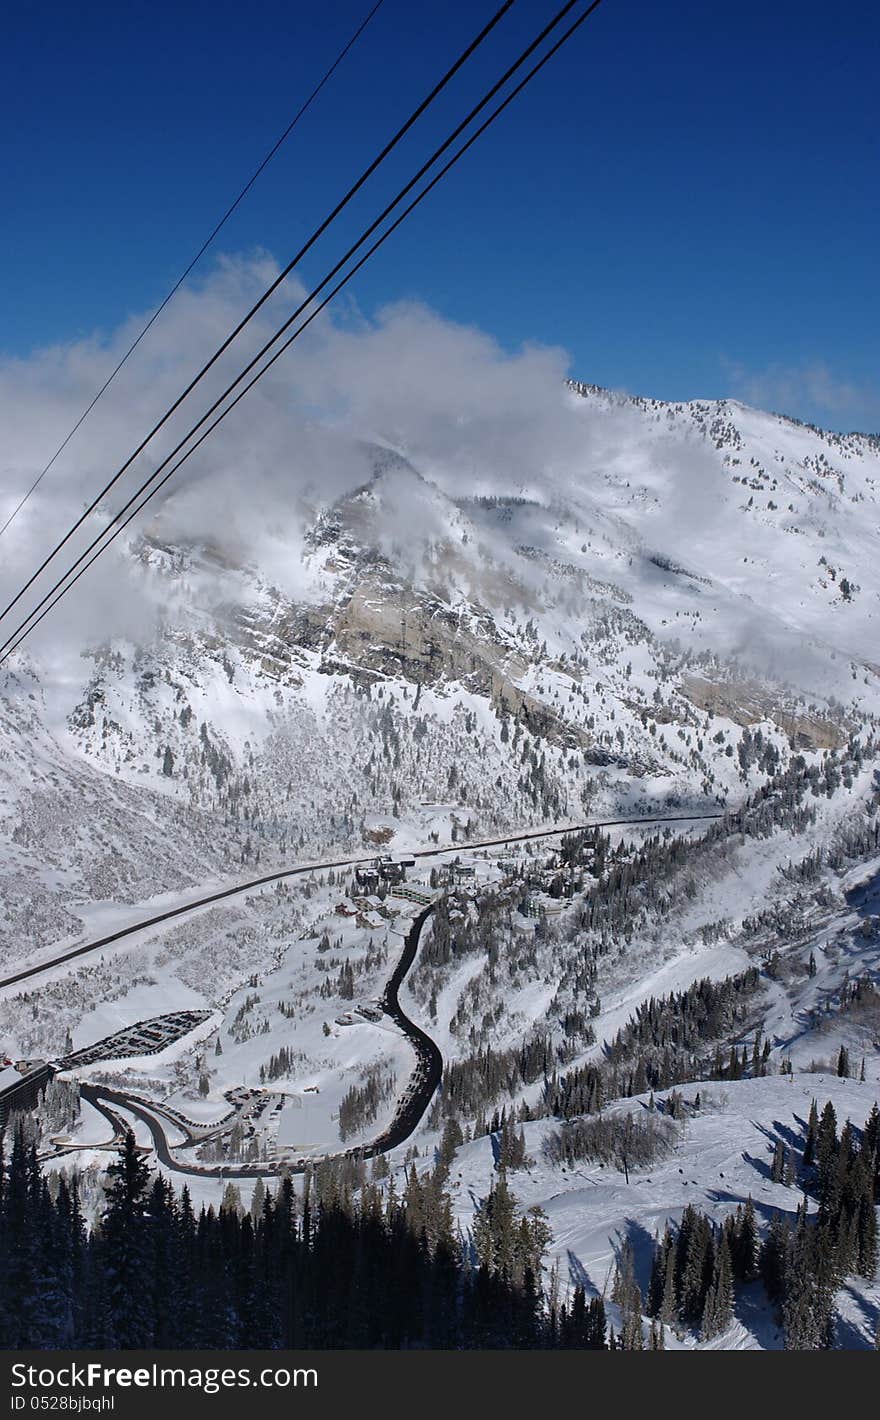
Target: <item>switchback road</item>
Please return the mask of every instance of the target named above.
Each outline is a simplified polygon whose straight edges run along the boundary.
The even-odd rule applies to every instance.
[[[334,1158],[373,1157],[397,1147],[412,1134],[422,1118],[440,1082],[443,1066],[442,1056],[434,1041],[406,1015],[399,1003],[399,988],[414,962],[422,929],[433,908],[429,906],[416,917],[405,940],[402,954],[385,988],[382,1007],[407,1036],[416,1054],[416,1068],[388,1127],[369,1144],[339,1152]],[[119,1120],[112,1108],[123,1108],[143,1122],[149,1130],[157,1158],[168,1169],[191,1176],[224,1179],[265,1177],[285,1171],[302,1173],[320,1161],[316,1159],[258,1164],[188,1164],[172,1154],[160,1117],[141,1102],[115,1090],[83,1082],[80,1086],[81,1096],[113,1122]],[[191,1146],[197,1140],[191,1137],[183,1147]]]
[[[442,1077],[443,1059],[435,1042],[405,1014],[399,1002],[399,988],[414,961],[422,929],[434,907],[427,907],[416,916],[404,943],[403,952],[385,988],[382,1007],[408,1037],[416,1055],[416,1069],[388,1127],[368,1145],[343,1151],[333,1157],[374,1157],[403,1143],[416,1130]],[[256,1178],[286,1171],[303,1173],[315,1160],[244,1165],[190,1165],[172,1155],[162,1122],[160,1105],[153,1111],[144,1102],[108,1088],[82,1082],[80,1094],[114,1124],[119,1123],[112,1107],[122,1108],[143,1122],[149,1131],[158,1159],[168,1169],[193,1176],[224,1178]],[[12,985],[121,940],[136,933],[209,905],[287,878],[369,863],[376,854],[299,865],[215,892],[140,921],[101,938],[58,954],[53,958],[0,979],[0,987]],[[511,843],[560,836],[579,831],[610,827],[716,820],[724,816],[719,812],[606,820],[528,831],[462,844],[450,844],[424,849],[409,855],[418,859],[436,858],[452,852],[504,846]],[[192,1135],[179,1147],[190,1147],[198,1141]]]

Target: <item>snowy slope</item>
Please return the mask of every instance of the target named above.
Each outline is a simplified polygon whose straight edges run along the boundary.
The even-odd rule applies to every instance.
[[[567,452],[512,471],[457,426],[445,459],[389,440],[359,448],[327,497],[303,496],[293,524],[249,541],[231,510],[227,535],[196,539],[173,494],[120,556],[143,596],[142,630],[105,641],[92,629],[62,655],[39,638],[0,672],[0,963],[7,965],[89,937],[221,883],[336,851],[404,850],[537,825],[614,816],[737,808],[767,792],[767,823],[742,834],[733,819],[716,842],[689,828],[686,858],[641,887],[612,931],[590,926],[590,879],[566,911],[541,923],[517,910],[518,882],[546,865],[547,847],[519,851],[513,875],[499,853],[474,856],[475,880],[457,911],[478,925],[481,894],[509,893],[492,922],[493,941],[440,968],[420,960],[400,994],[403,1007],[434,1036],[447,1063],[467,1061],[477,1049],[512,1050],[544,1031],[571,1070],[598,1061],[641,1002],[758,966],[762,976],[747,1025],[769,1041],[771,1070],[791,1060],[795,1076],[707,1085],[672,1159],[629,1185],[596,1169],[565,1177],[540,1152],[550,1120],[525,1126],[535,1166],[515,1179],[522,1200],[546,1207],[562,1263],[601,1290],[621,1232],[650,1235],[693,1196],[720,1213],[750,1192],[764,1206],[793,1208],[790,1192],[763,1177],[769,1130],[793,1127],[817,1093],[862,1123],[880,1078],[877,1012],[847,993],[880,970],[876,854],[866,836],[877,815],[876,739],[880,707],[877,439],[826,433],[728,401],[669,405],[575,385],[558,393]],[[325,875],[207,909],[0,1000],[0,1051],[27,1056],[59,1053],[67,1031],[79,1047],[143,1017],[190,1007],[211,1009],[211,1032],[161,1057],[91,1066],[90,1073],[206,1120],[224,1117],[228,1092],[245,1083],[266,1096],[243,1149],[321,1152],[373,1137],[388,1120],[413,1066],[410,1048],[395,1027],[351,1013],[381,996],[410,910],[371,930],[337,912],[353,883]],[[491,1178],[491,1142],[484,1136],[460,1150],[455,1200],[464,1225]],[[775,1346],[771,1319],[757,1308],[724,1344]],[[842,1044],[866,1067],[866,1085],[805,1072],[835,1060]],[[340,1111],[355,1087],[378,1099],[341,1138]],[[876,1294],[850,1297],[847,1325],[864,1341]],[[536,1078],[489,1107],[535,1105],[544,1083]],[[613,834],[622,861],[633,863],[648,834]],[[437,1123],[426,1118],[413,1141],[432,1158]],[[102,1136],[85,1112],[82,1143]]]
[[[863,1126],[876,1096],[876,1087],[825,1075],[726,1082],[699,1081],[683,1089],[688,1114],[669,1157],[630,1172],[629,1183],[615,1167],[585,1163],[569,1168],[549,1165],[543,1155],[543,1140],[559,1126],[544,1122],[524,1126],[531,1165],[511,1175],[511,1183],[522,1206],[543,1208],[553,1233],[550,1261],[558,1260],[562,1297],[580,1283],[590,1296],[609,1293],[617,1257],[626,1239],[634,1246],[637,1282],[646,1294],[652,1248],[668,1222],[677,1223],[689,1203],[719,1221],[751,1196],[762,1232],[776,1211],[793,1218],[804,1197],[798,1187],[773,1182],[770,1176],[774,1143],[803,1145],[811,1101],[832,1102],[839,1122]],[[740,1289],[736,1320],[726,1333],[705,1344],[712,1349],[780,1349],[784,1342],[760,1285]],[[839,1342],[847,1349],[872,1348],[880,1297],[880,1280],[849,1279],[837,1296]],[[494,1172],[493,1145],[487,1136],[460,1148],[452,1170],[452,1188],[461,1227],[471,1226],[475,1201],[488,1195]],[[650,1103],[644,1095],[614,1107],[615,1112],[643,1116]],[[670,1330],[665,1338],[668,1348],[701,1346],[692,1333],[678,1343]]]

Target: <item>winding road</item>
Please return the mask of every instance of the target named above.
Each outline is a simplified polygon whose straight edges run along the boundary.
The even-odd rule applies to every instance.
[[[441,1080],[443,1059],[435,1042],[404,1013],[399,1001],[399,989],[415,959],[422,930],[434,907],[430,905],[417,915],[405,939],[403,951],[383,994],[382,1007],[408,1038],[416,1055],[417,1065],[389,1126],[371,1143],[340,1152],[334,1158],[373,1157],[401,1145],[417,1128]],[[114,1109],[122,1108],[142,1122],[149,1131],[157,1157],[166,1168],[184,1174],[210,1178],[256,1178],[284,1172],[303,1173],[317,1160],[283,1161],[244,1165],[199,1165],[186,1163],[172,1155],[163,1125],[161,1104],[151,1109],[141,1101],[106,1087],[80,1082],[81,1095],[114,1125],[114,1140],[118,1135],[119,1118]],[[11,986],[120,941],[139,932],[205,907],[284,879],[368,863],[375,858],[374,854],[302,864],[225,888],[147,918],[88,943],[76,946],[0,979],[0,989]],[[437,846],[410,854],[415,859],[431,859],[453,852],[470,851],[600,828],[717,820],[725,815],[720,811],[597,821],[530,830],[489,839]],[[168,1119],[186,1138],[177,1148],[191,1147],[212,1135],[188,1135],[180,1121]]]
[[[399,1003],[399,989],[415,959],[422,930],[434,907],[426,907],[415,919],[405,939],[403,951],[385,989],[382,1002],[384,1010],[408,1037],[416,1055],[416,1068],[391,1122],[379,1136],[368,1144],[342,1151],[333,1158],[370,1158],[395,1148],[412,1134],[422,1118],[440,1082],[443,1066],[442,1056],[434,1041],[406,1015]],[[322,1160],[314,1159],[243,1165],[230,1164],[200,1165],[185,1163],[172,1154],[159,1114],[161,1107],[154,1113],[139,1101],[111,1088],[80,1082],[80,1094],[116,1126],[119,1122],[112,1106],[124,1109],[144,1123],[148,1128],[158,1160],[168,1169],[191,1176],[224,1179],[265,1177],[282,1172],[302,1173]],[[190,1136],[181,1147],[189,1147],[211,1136]]]

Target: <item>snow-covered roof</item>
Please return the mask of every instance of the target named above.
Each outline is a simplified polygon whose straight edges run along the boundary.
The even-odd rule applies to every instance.
[[[22,1077],[18,1071],[11,1065],[0,1070],[0,1090],[5,1089],[19,1082]]]

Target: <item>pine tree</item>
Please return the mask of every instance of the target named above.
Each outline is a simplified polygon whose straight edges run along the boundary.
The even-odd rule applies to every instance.
[[[443,1175],[447,1174],[457,1150],[464,1142],[464,1137],[458,1120],[454,1116],[447,1119],[444,1125],[438,1150],[437,1165]]]
[[[220,1206],[221,1211],[232,1212],[239,1216],[242,1211],[242,1204],[241,1195],[239,1187],[230,1180],[226,1185]]]
[[[644,1343],[642,1325],[642,1297],[638,1285],[634,1283],[627,1291],[625,1299],[621,1305],[621,1317],[620,1348],[626,1351],[639,1351],[644,1349]]]
[[[808,1127],[803,1156],[803,1163],[805,1167],[810,1167],[815,1160],[819,1121],[817,1103],[814,1097],[811,1103],[808,1122]]]
[[[603,1298],[599,1296],[591,1300],[587,1311],[586,1332],[586,1344],[589,1349],[597,1349],[602,1350],[606,1348],[607,1321]]]
[[[680,1279],[679,1294],[682,1315],[685,1320],[697,1324],[701,1322],[706,1295],[711,1280],[713,1261],[712,1232],[708,1220],[690,1204],[682,1218],[677,1251],[677,1273]]]
[[[625,1239],[618,1256],[611,1298],[619,1305],[621,1314],[620,1349],[631,1351],[643,1349],[642,1314],[642,1296],[635,1277],[635,1259],[631,1240]]]
[[[118,1348],[148,1347],[153,1344],[149,1299],[152,1280],[151,1258],[142,1224],[146,1213],[150,1170],[136,1144],[133,1132],[129,1130],[126,1134],[120,1158],[108,1168],[107,1209],[100,1224],[99,1251],[105,1276],[115,1344]]]
[[[786,1262],[789,1246],[789,1228],[782,1214],[775,1214],[771,1219],[766,1236],[760,1250],[759,1269],[766,1291],[771,1302],[779,1302],[784,1292]]]
[[[0,1259],[3,1265],[0,1301],[3,1311],[3,1346],[10,1349],[36,1344],[32,1338],[40,1338],[44,1329],[37,1288],[39,1284],[39,1234],[32,1188],[29,1184],[28,1153],[24,1122],[20,1116],[16,1119],[10,1162],[2,1194],[2,1216],[0,1220]]]
[[[733,1302],[734,1298],[732,1265],[726,1237],[722,1232],[716,1244],[712,1284],[706,1300],[711,1296],[711,1335],[721,1334],[729,1326],[733,1316]]]
[[[819,1333],[816,1322],[814,1299],[815,1288],[812,1272],[814,1264],[814,1250],[812,1246],[812,1232],[802,1222],[787,1246],[783,1271],[782,1314],[786,1350],[813,1350],[819,1348]]]
[[[506,1176],[502,1173],[493,1184],[489,1194],[478,1209],[474,1220],[473,1237],[479,1263],[490,1273],[502,1272],[509,1278],[513,1278],[517,1248],[517,1211],[515,1201],[507,1183]]]
[[[759,1248],[758,1230],[754,1204],[750,1193],[743,1210],[737,1238],[736,1255],[734,1269],[737,1276],[747,1282],[753,1280],[757,1274],[757,1263]]]
[[[878,1258],[877,1223],[876,1210],[869,1181],[858,1205],[858,1246],[857,1269],[860,1275],[873,1282],[876,1274]]]
[[[634,1253],[631,1241],[627,1238],[623,1243],[617,1258],[611,1294],[612,1301],[620,1305],[624,1303],[628,1292],[635,1283],[635,1264]]]
[[[659,1319],[662,1324],[677,1328],[679,1320],[679,1312],[676,1288],[675,1261],[675,1254],[674,1247],[670,1245],[667,1262],[663,1293],[659,1313]]]
[[[646,1308],[649,1316],[656,1317],[659,1313],[662,1301],[670,1247],[669,1229],[668,1224],[663,1240],[658,1239],[655,1243],[652,1258],[652,1265],[646,1302]]]
[[[828,1100],[822,1112],[816,1135],[816,1164],[820,1198],[827,1196],[832,1174],[837,1156],[837,1133],[836,1116],[832,1103]]]
[[[700,1336],[702,1340],[708,1340],[715,1336],[719,1329],[717,1325],[715,1309],[715,1297],[714,1292],[711,1287],[706,1293],[703,1305],[700,1327]]]
[[[262,1178],[258,1178],[255,1184],[250,1207],[250,1213],[252,1220],[256,1222],[262,1215],[265,1203],[266,1195],[266,1190]]]
[[[880,1200],[880,1178],[877,1171],[880,1166],[880,1109],[875,1101],[864,1127],[862,1145],[869,1171],[874,1174],[874,1195],[875,1201]]]

